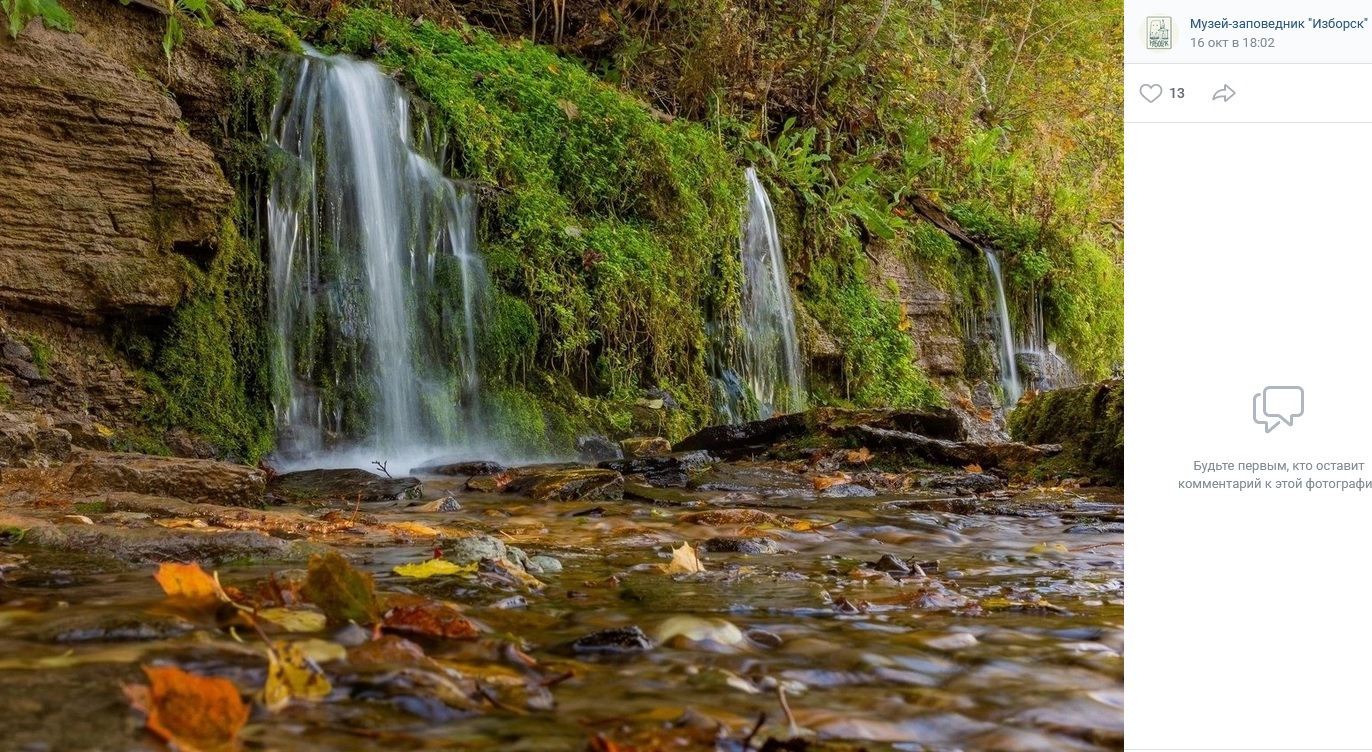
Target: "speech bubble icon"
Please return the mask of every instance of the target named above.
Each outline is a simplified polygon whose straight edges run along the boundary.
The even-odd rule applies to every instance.
[[[1283,422],[1292,427],[1294,418],[1303,415],[1304,403],[1303,388],[1296,386],[1270,386],[1264,388],[1262,393],[1254,395],[1253,409],[1255,422],[1263,424],[1266,432],[1271,432],[1278,425]],[[1258,401],[1262,402],[1260,418]]]

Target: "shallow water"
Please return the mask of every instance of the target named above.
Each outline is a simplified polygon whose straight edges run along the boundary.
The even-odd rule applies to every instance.
[[[649,737],[662,748],[705,749],[666,741],[719,737],[718,748],[738,750],[761,714],[769,720],[754,742],[797,733],[844,748],[946,749],[1059,750],[1118,748],[1123,744],[1123,545],[1121,500],[1053,489],[972,503],[931,495],[844,499],[815,497],[801,488],[779,493],[641,491],[658,501],[545,502],[457,492],[455,479],[425,479],[426,499],[455,495],[463,509],[447,514],[413,512],[414,501],[373,504],[363,510],[382,519],[423,522],[455,533],[488,533],[533,555],[552,555],[564,565],[538,593],[469,578],[414,580],[391,574],[393,565],[429,558],[431,544],[348,548],[386,591],[408,589],[452,600],[491,631],[480,643],[424,643],[430,656],[495,688],[517,673],[500,641],[520,643],[548,675],[574,674],[524,704],[502,697],[501,707],[459,712],[435,700],[420,678],[363,675],[342,662],[324,663],[335,689],[324,703],[298,703],[272,716],[258,707],[244,733],[247,749],[581,749],[595,732],[630,743]],[[142,681],[138,664],[169,661],[189,670],[232,677],[244,691],[262,687],[265,662],[254,639],[167,616],[150,568],[115,571],[109,562],[32,552],[29,565],[9,572],[0,592],[0,711],[6,730],[0,749],[151,749],[118,685]],[[631,655],[598,657],[571,652],[569,643],[595,630],[632,625],[659,639],[655,649]],[[674,546],[741,534],[774,553],[700,553],[705,573],[673,576],[662,572]],[[248,588],[281,566],[218,566],[224,584]],[[925,564],[925,575],[892,577],[869,566],[884,555]],[[690,514],[722,509],[761,510],[769,521],[748,512],[689,522]],[[94,625],[124,639],[87,641]],[[1002,513],[935,511],[976,506]]]

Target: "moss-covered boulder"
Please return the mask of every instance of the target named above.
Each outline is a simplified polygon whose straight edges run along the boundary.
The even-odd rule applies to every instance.
[[[1098,474],[1109,480],[1124,481],[1124,379],[1111,379],[1101,382],[1034,394],[1026,397],[1010,414],[1008,427],[1014,439],[1029,443],[1061,443],[1066,449],[1063,457],[1077,466],[1061,468]]]

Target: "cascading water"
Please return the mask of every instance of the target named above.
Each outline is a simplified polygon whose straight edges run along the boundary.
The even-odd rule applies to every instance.
[[[313,52],[288,62],[268,138],[278,164],[271,179],[267,207],[271,273],[270,312],[275,336],[273,375],[279,451],[285,459],[303,460],[325,449],[359,448],[389,453],[470,442],[480,400],[476,353],[477,330],[487,285],[486,271],[475,246],[475,202],[444,175],[425,126],[416,145],[409,97],[374,65],[341,56],[323,56]]]
[[[1016,363],[1014,338],[1012,331],[1000,264],[991,248],[983,248],[995,286],[998,320],[1000,355],[1000,378],[1004,395],[1004,403],[1008,406],[1016,405],[1022,393]]]
[[[734,347],[729,367],[721,369],[717,384],[720,394],[718,409],[722,418],[732,422],[803,410],[805,405],[805,381],[795,324],[795,311],[772,204],[754,169],[750,167],[744,172],[747,185],[747,208],[741,231],[740,250],[743,273],[739,340]]]

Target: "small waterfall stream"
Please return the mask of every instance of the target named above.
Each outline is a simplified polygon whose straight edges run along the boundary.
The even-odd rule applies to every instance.
[[[1022,389],[1017,370],[1015,350],[1015,342],[1012,331],[1000,264],[994,252],[989,247],[983,249],[994,281],[996,298],[999,335],[1000,363],[1000,379],[1003,391],[1004,404],[1008,407],[1015,406],[1022,394]]]
[[[727,366],[722,368],[716,383],[722,394],[718,410],[726,421],[735,422],[804,410],[805,404],[805,378],[795,323],[795,311],[786,266],[771,202],[754,169],[750,166],[745,172],[747,187],[747,207],[741,230],[740,251],[743,272],[739,339]]]
[[[274,334],[273,380],[280,455],[297,461],[329,449],[354,448],[389,452],[471,442],[480,402],[476,352],[477,330],[488,278],[475,244],[475,202],[444,175],[426,127],[414,127],[409,97],[374,65],[342,56],[323,56],[313,52],[287,63],[282,94],[273,115],[268,143],[279,163],[273,171],[267,205],[271,277],[269,308]]]

